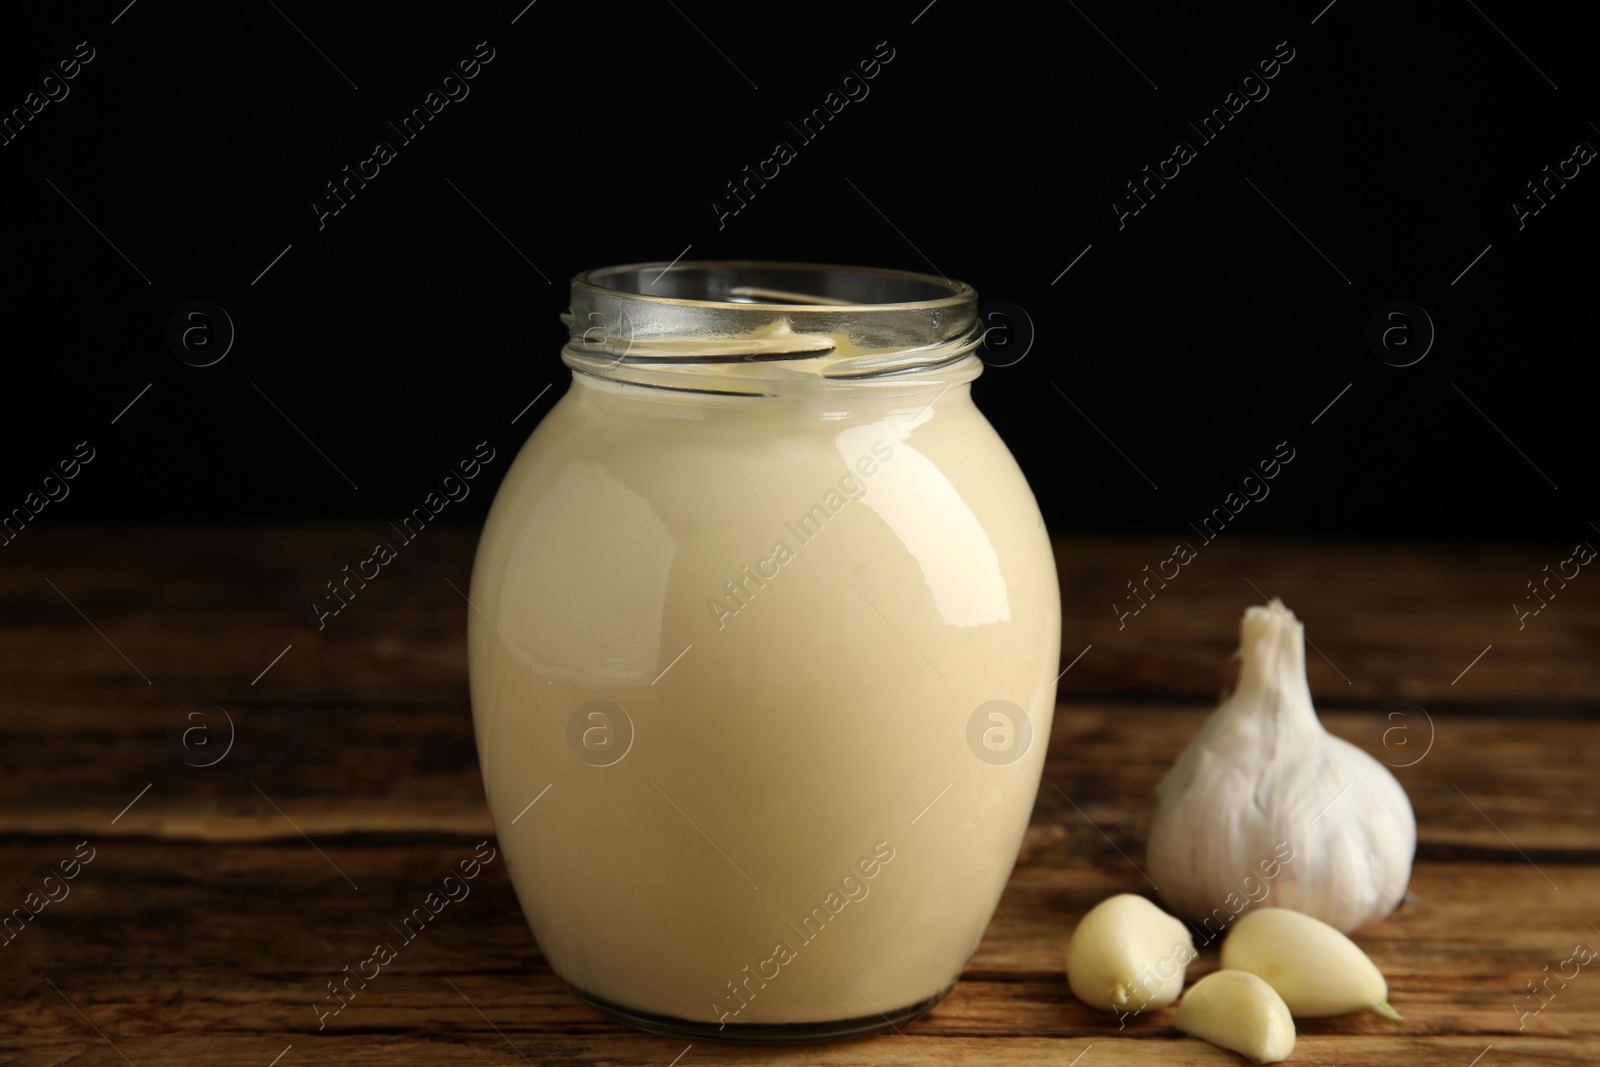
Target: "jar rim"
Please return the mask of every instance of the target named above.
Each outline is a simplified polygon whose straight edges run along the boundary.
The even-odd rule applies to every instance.
[[[936,275],[898,269],[851,265],[755,260],[674,260],[618,265],[579,272],[570,282],[575,295],[580,289],[667,306],[750,311],[763,310],[820,314],[937,311],[976,302],[977,291],[965,282]],[[823,282],[823,292],[806,292],[788,284],[768,286],[753,284],[765,278],[779,283],[792,276]],[[883,299],[895,291],[927,293],[921,298]],[[668,288],[679,292],[647,293],[669,275]],[[869,299],[848,299],[838,294],[852,290]],[[753,299],[754,295],[780,295],[792,299]],[[741,289],[750,295],[742,299],[716,299],[725,295],[741,295]],[[727,284],[736,277],[745,283],[737,286]],[[681,295],[685,290],[708,295]]]

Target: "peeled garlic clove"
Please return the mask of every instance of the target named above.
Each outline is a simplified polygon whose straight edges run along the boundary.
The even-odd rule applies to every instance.
[[[1237,1052],[1259,1063],[1274,1063],[1288,1058],[1295,1046],[1295,1031],[1289,1007],[1273,988],[1256,975],[1236,970],[1221,970],[1206,976],[1189,989],[1177,1009],[1175,1024],[1183,1032],[1223,1048]]]
[[[1366,1010],[1395,1021],[1401,1018],[1387,1002],[1388,991],[1384,977],[1367,955],[1344,934],[1311,916],[1282,908],[1257,909],[1239,919],[1221,948],[1222,967],[1249,972],[1262,978],[1278,992],[1296,1017],[1321,1017]]]
[[[1084,916],[1073,933],[1066,955],[1066,971],[1071,989],[1078,998],[1094,1009],[1121,1013],[1160,1009],[1175,1001],[1182,989],[1187,966],[1196,957],[1190,929],[1143,897],[1132,894],[1119,894],[1101,902]]]
[[[1239,682],[1195,736],[1158,787],[1159,800],[1147,848],[1150,874],[1168,908],[1215,938],[1239,915],[1257,906],[1288,907],[1310,914],[1346,932],[1386,917],[1404,896],[1416,844],[1415,817],[1405,792],[1388,768],[1358,747],[1327,733],[1316,716],[1306,678],[1304,639],[1298,620],[1276,599],[1266,606],[1250,606],[1241,621]]]

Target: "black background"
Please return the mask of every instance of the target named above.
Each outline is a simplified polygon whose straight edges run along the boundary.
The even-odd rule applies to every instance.
[[[974,395],[1018,457],[1055,529],[1177,531],[1216,505],[1282,440],[1297,458],[1237,523],[1249,533],[1573,541],[1595,532],[1590,316],[1599,179],[1590,164],[1520,230],[1509,201],[1581,140],[1600,147],[1591,40],[1564,7],[1467,0],[1406,10],[1355,0],[1137,8],[1100,2],[1050,7],[949,0],[777,7],[695,0],[615,4],[544,0],[434,10],[351,4],[334,13],[296,0],[225,5],[115,0],[10,14],[0,50],[0,109],[18,107],[38,79],[87,40],[96,57],[0,154],[6,347],[0,408],[0,510],[10,511],[83,439],[97,456],[41,520],[254,520],[391,517],[408,509],[480,439],[513,450],[567,385],[559,354],[568,279],[583,268],[680,256],[858,263],[945,273],[1026,310],[1034,336],[1021,362],[987,370]],[[451,104],[322,229],[309,203],[447,75],[482,40],[495,50],[463,100]],[[196,297],[224,306],[238,334],[225,360],[203,369],[181,363],[165,340],[172,309]],[[1425,307],[1438,332],[1427,358],[1403,369],[1383,363],[1365,341],[1369,314],[1393,298]],[[1189,127],[1285,40],[1295,56],[1214,142],[1201,147]],[[895,56],[810,145],[786,126],[813,108],[883,42]],[[1109,202],[1183,138],[1199,156],[1121,229]],[[720,229],[710,201],[784,139],[799,156]],[[447,519],[477,521],[493,487],[482,482]]]

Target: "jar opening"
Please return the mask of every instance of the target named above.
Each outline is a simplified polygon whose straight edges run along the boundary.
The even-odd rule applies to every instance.
[[[584,272],[573,279],[571,305],[563,318],[572,333],[562,358],[575,372],[627,383],[709,392],[762,395],[808,391],[881,379],[898,386],[969,381],[982,370],[973,352],[983,337],[973,288],[962,282],[919,273],[865,267],[761,262],[721,261],[636,264]]]

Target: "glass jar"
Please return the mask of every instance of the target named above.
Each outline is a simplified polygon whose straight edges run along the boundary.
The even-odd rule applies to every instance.
[[[978,945],[1014,864],[1036,795],[1053,712],[1061,610],[1052,552],[1038,507],[1013,457],[969,397],[983,335],[972,287],[933,276],[859,268],[730,262],[636,265],[583,273],[573,281],[569,314],[571,387],[530,436],[500,487],[480,541],[471,584],[470,679],[478,752],[500,845],[524,912],[551,967],[575,995],[603,1013],[651,1031],[701,1040],[800,1041],[862,1035],[928,1012],[949,990]]]

